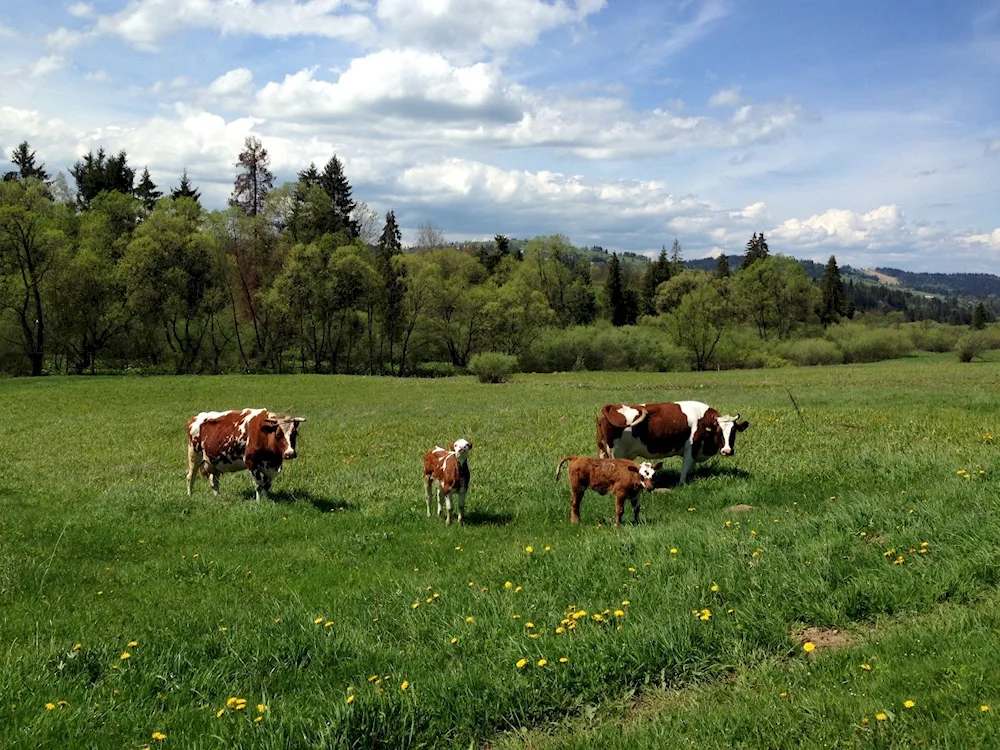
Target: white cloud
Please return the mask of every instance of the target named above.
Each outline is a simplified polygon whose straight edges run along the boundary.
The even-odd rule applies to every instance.
[[[84,79],[87,81],[97,83],[105,83],[111,80],[110,74],[103,70],[99,70],[95,71],[91,71],[84,74]]]
[[[74,49],[95,36],[92,32],[72,30],[64,27],[60,27],[46,36],[46,43],[49,48],[67,52]]]
[[[163,38],[186,29],[213,29],[225,34],[251,34],[269,38],[284,38],[296,36],[316,36],[361,42],[373,39],[375,30],[373,23],[363,15],[350,11],[350,4],[342,0],[231,0],[131,0],[121,12],[99,18],[96,28],[98,33],[118,35],[135,46],[146,49],[154,49]]]
[[[766,206],[764,202],[756,202],[738,211],[730,212],[731,217],[751,222],[757,222],[770,217]]]
[[[1000,250],[1000,227],[987,234],[977,234],[968,236],[962,239],[967,245],[975,245],[986,246],[993,250]]]
[[[29,75],[33,77],[43,77],[63,68],[66,64],[65,58],[60,55],[49,55],[39,59],[28,68]]]
[[[789,218],[771,232],[773,237],[801,246],[830,245],[874,249],[906,240],[909,234],[904,221],[902,209],[896,205],[885,205],[862,214],[843,209],[831,209],[803,220]]]
[[[0,23],[0,38],[9,37],[13,37],[16,33],[12,29],[6,26],[2,23]]]
[[[733,86],[728,89],[722,90],[717,92],[711,96],[708,102],[709,106],[716,107],[735,107],[740,105],[743,100],[740,86]]]
[[[94,11],[93,6],[85,2],[77,2],[67,8],[68,12],[75,17],[83,17],[83,18],[92,16]]]
[[[223,106],[232,106],[240,104],[248,100],[253,91],[253,81],[252,72],[246,68],[237,68],[227,72],[213,81],[206,90],[207,97]]]
[[[1000,139],[999,139],[988,142],[985,147],[985,154],[989,155],[1000,154]]]

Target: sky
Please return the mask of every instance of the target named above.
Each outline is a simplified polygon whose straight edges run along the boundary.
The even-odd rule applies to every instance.
[[[9,0],[0,4],[0,148],[6,157],[25,139],[53,176],[91,150],[124,151],[137,172],[146,166],[161,190],[175,187],[184,168],[209,209],[226,207],[245,137],[255,135],[268,150],[277,185],[337,155],[356,199],[378,213],[394,210],[406,244],[415,242],[420,227],[433,227],[451,241],[564,234],[573,244],[655,255],[678,239],[685,259],[742,253],[753,232],[764,232],[772,253],[863,268],[888,266],[912,271],[1000,273],[1000,0],[503,0]]]

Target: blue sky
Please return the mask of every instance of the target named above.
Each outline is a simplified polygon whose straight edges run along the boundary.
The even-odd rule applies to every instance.
[[[861,267],[889,266],[918,271],[1000,272],[1000,0],[866,0],[659,0],[110,0],[0,4],[0,148],[6,154],[26,139],[51,172],[65,171],[88,149],[126,150],[133,167],[147,166],[160,188],[174,187],[185,167],[209,208],[223,207],[232,189],[236,157],[249,133],[263,141],[280,184],[315,161],[320,167],[336,153],[358,199],[379,216],[393,208],[409,243],[423,224],[454,240],[565,234],[576,244],[654,254],[678,238],[686,258],[741,252],[753,231],[764,231],[773,252]]]

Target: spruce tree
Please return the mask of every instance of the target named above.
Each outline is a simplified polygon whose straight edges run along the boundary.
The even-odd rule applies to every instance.
[[[726,254],[723,252],[717,259],[715,275],[718,279],[728,278],[730,275],[730,265]]]
[[[182,175],[178,187],[170,191],[170,196],[172,199],[185,198],[191,199],[200,206],[200,190],[194,188],[187,173],[186,168],[183,168]]]
[[[824,326],[837,322],[846,312],[846,300],[845,291],[835,256],[831,255],[825,266],[820,284],[821,288],[820,319]]]
[[[245,138],[244,148],[234,166],[241,168],[234,181],[234,189],[229,202],[233,206],[240,207],[248,216],[255,217],[263,212],[265,199],[273,186],[274,176],[269,167],[269,156],[261,141],[251,134]]]
[[[987,321],[987,313],[985,305],[981,300],[974,305],[971,327],[974,330],[982,330],[986,327]]]
[[[758,235],[756,231],[746,245],[746,252],[740,267],[742,269],[748,267],[757,261],[768,257],[769,253],[769,248],[764,236],[763,232]]]
[[[352,217],[356,204],[351,198],[352,188],[344,174],[342,163],[335,154],[325,166],[323,171],[319,176],[319,183],[330,197],[333,203],[335,216],[332,222],[334,226],[333,232],[343,229],[348,230],[353,239],[359,235],[359,228],[357,223]]]
[[[661,252],[658,258],[647,267],[642,280],[641,297],[639,302],[642,313],[648,315],[656,314],[655,305],[655,296],[657,287],[662,283],[669,280],[672,276],[672,263],[668,260],[665,247],[661,247]]]
[[[36,164],[36,152],[31,150],[27,141],[23,141],[12,151],[11,162],[19,168],[15,171],[7,172],[3,177],[4,182],[16,179],[22,180],[32,178],[45,182],[49,182],[49,176],[43,164]]]
[[[163,194],[157,187],[152,180],[147,166],[140,177],[139,183],[135,189],[135,196],[141,200],[148,211],[152,211],[156,202]]]
[[[628,312],[626,305],[626,298],[620,262],[617,253],[613,253],[608,265],[608,274],[605,285],[606,298],[612,324],[617,327],[627,324]]]
[[[671,267],[671,275],[675,275],[684,270],[683,265],[683,261],[680,242],[676,237],[673,242],[670,259]]]
[[[390,210],[386,215],[385,224],[376,249],[376,270],[382,277],[382,292],[380,306],[383,318],[384,332],[389,343],[391,364],[393,347],[399,333],[405,290],[402,272],[397,272],[392,263],[392,257],[402,252],[401,232],[396,221],[394,211]]]
[[[134,195],[135,171],[127,165],[127,153],[123,150],[116,154],[108,157],[103,148],[99,148],[96,154],[89,152],[71,168],[70,172],[77,184],[77,206],[82,210],[89,208],[91,201],[101,192],[119,192],[126,195]]]

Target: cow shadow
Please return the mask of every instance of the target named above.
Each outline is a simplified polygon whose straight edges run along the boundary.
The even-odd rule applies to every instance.
[[[728,478],[746,480],[750,478],[750,473],[744,469],[732,466],[712,464],[695,467],[688,475],[687,483],[716,478]],[[681,471],[661,468],[654,476],[654,489],[677,489]]]
[[[491,511],[483,510],[468,510],[463,517],[463,525],[478,526],[505,526],[513,522],[513,515],[506,513],[495,513]]]
[[[270,491],[267,496],[269,501],[276,504],[289,504],[308,503],[322,513],[347,510],[356,510],[358,506],[340,499],[321,496],[314,493],[307,489],[300,489],[293,491],[284,489]],[[248,500],[253,500],[255,496],[254,490],[243,490],[243,497]]]

